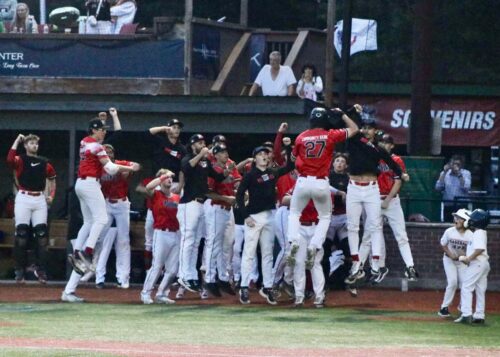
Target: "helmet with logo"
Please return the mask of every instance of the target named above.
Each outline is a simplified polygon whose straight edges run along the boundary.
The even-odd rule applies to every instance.
[[[312,109],[311,114],[310,112],[309,119],[310,127],[313,128],[326,128],[329,126],[328,117],[329,117],[328,112],[325,108],[319,107],[315,107],[317,108]]]
[[[490,216],[488,212],[483,210],[484,209],[475,209],[470,215],[469,219],[466,222],[466,226],[472,228],[482,229],[486,229],[486,228],[490,222]]]

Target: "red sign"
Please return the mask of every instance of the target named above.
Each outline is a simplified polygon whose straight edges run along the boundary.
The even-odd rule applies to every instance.
[[[436,99],[431,102],[431,117],[441,119],[442,135],[442,146],[464,146],[487,147],[500,145],[500,122],[498,118],[500,113],[500,106],[498,101],[494,99]],[[380,129],[393,136],[397,144],[407,144],[408,128],[411,112],[411,99],[407,97],[368,97],[362,96],[352,100],[364,106],[370,106],[376,109],[376,115]]]

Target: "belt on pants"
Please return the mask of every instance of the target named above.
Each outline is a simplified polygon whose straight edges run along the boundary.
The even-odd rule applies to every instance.
[[[124,201],[128,200],[127,199],[127,197],[122,197],[124,198],[118,198],[114,199],[112,198],[108,198],[107,201],[113,204]]]
[[[213,206],[217,206],[224,210],[229,211],[231,210],[231,207],[229,206],[224,205],[215,203],[212,202],[211,205]]]
[[[89,176],[83,176],[79,178],[82,180],[94,180],[98,182],[100,181],[100,179],[95,177]]]
[[[18,191],[22,194],[28,195],[31,196],[35,196],[35,197],[43,195],[42,194],[42,192],[36,191],[32,191],[20,190],[22,191]]]
[[[299,175],[299,177],[309,178],[313,178],[321,180],[326,180],[329,178],[325,177],[319,177],[311,175]]]
[[[315,220],[315,221],[304,222],[300,222],[301,225],[304,226],[312,226],[318,224],[319,220]]]
[[[375,185],[377,181],[362,182],[350,180],[349,182],[352,184],[359,186],[364,186]]]
[[[163,228],[158,229],[162,231],[173,232],[177,232],[178,230],[179,229],[164,228]]]

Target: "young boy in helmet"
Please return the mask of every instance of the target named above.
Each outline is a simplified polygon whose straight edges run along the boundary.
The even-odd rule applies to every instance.
[[[462,315],[454,322],[461,323],[472,323],[483,324],[485,317],[485,295],[487,287],[487,276],[490,270],[489,259],[487,251],[487,234],[486,229],[490,220],[489,213],[481,209],[476,209],[471,214],[465,225],[473,231],[473,235],[467,246],[466,255],[459,256],[459,261],[467,265],[461,290],[461,307]],[[474,315],[472,309],[472,295],[475,290],[476,296],[476,307]]]

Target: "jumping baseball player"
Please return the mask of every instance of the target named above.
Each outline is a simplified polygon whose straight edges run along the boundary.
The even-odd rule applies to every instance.
[[[274,169],[269,168],[269,149],[263,146],[259,146],[252,151],[255,162],[250,172],[245,175],[238,189],[236,197],[237,204],[245,218],[245,242],[243,252],[241,269],[242,273],[242,278],[240,290],[240,303],[245,304],[250,303],[248,287],[250,282],[250,274],[258,243],[260,244],[262,260],[263,288],[258,292],[262,297],[266,298],[267,302],[273,305],[277,304],[273,289],[273,277],[272,273],[274,240],[274,221],[272,212],[275,208],[276,196],[276,181],[294,168],[292,161],[288,157],[287,166]],[[245,207],[245,194],[248,190],[249,198],[248,205]]]
[[[31,236],[37,240],[38,261],[37,267],[34,272],[41,283],[46,283],[47,251],[48,236],[47,217],[47,210],[54,198],[56,190],[56,173],[52,165],[45,158],[38,156],[40,138],[32,134],[26,136],[19,134],[8,153],[7,158],[7,165],[15,171],[15,177],[18,184],[18,191],[16,196],[14,209],[15,215],[15,236],[14,257],[16,262],[15,275],[16,282],[23,283],[26,266],[26,250]],[[24,143],[25,154],[17,155],[17,149],[20,143]],[[30,222],[33,228],[31,232]]]
[[[380,191],[381,209],[382,217],[386,218],[388,223],[392,230],[395,238],[398,243],[400,253],[406,265],[405,272],[405,276],[411,281],[416,281],[418,275],[415,269],[412,254],[406,229],[404,215],[399,197],[399,191],[402,185],[402,180],[394,175],[395,174],[384,161],[380,161],[378,166],[379,172],[377,179]],[[406,168],[402,159],[397,155],[391,153],[394,148],[394,140],[390,135],[384,134],[379,142],[379,147],[391,154],[391,157],[400,167],[404,175],[409,179],[406,173]],[[370,252],[371,241],[370,230],[365,230],[359,252],[361,262],[364,264]],[[382,243],[381,255],[379,261],[379,274],[372,278],[374,283],[380,283],[385,277],[389,270],[385,265],[385,243],[382,238]]]
[[[130,252],[130,202],[128,198],[128,192],[131,172],[119,172],[113,175],[104,172],[101,178],[101,187],[106,203],[106,209],[108,216],[108,222],[101,234],[101,250],[97,261],[96,274],[96,285],[104,284],[106,271],[106,267],[110,252],[113,246],[115,247],[116,261],[116,275],[118,287],[126,289],[129,287],[131,250]],[[131,161],[119,160],[115,160],[115,150],[113,146],[109,144],[103,144],[110,161],[116,164],[126,166],[140,165]],[[117,231],[117,235],[108,235],[107,232],[114,220]]]
[[[314,108],[309,117],[310,129],[303,132],[296,138],[292,156],[299,174],[291,201],[288,228],[292,257],[298,250],[300,219],[301,213],[308,203],[312,199],[318,213],[319,221],[315,231],[315,235],[308,245],[308,259],[309,263],[313,262],[315,253],[322,248],[330,222],[332,209],[332,204],[330,194],[330,187],[328,179],[329,169],[333,157],[335,145],[358,133],[358,126],[346,115],[338,109],[334,109],[341,117],[347,127],[346,129],[336,129],[326,130],[330,126],[327,109],[322,108]]]
[[[469,219],[471,212],[465,209],[461,209],[453,213],[454,219],[454,226],[447,229],[441,238],[440,243],[444,252],[443,259],[443,264],[447,280],[447,284],[443,300],[438,315],[442,317],[450,317],[449,307],[453,300],[457,288],[459,288],[463,282],[466,265],[458,261],[459,256],[465,255],[467,246],[473,235],[472,231],[464,227],[464,223]]]
[[[173,172],[164,169],[157,172],[160,176],[151,181],[146,187],[149,196],[152,197],[152,209],[154,220],[153,253],[153,260],[151,269],[148,270],[141,295],[141,301],[145,304],[151,304],[154,302],[151,297],[151,293],[158,279],[163,267],[165,284],[161,284],[161,290],[159,287],[155,299],[157,303],[171,304],[176,302],[164,294],[174,280],[178,270],[180,242],[179,224],[177,218],[177,211],[179,200],[179,196],[170,192],[173,181]],[[154,189],[160,184],[160,190]]]
[[[304,305],[306,278],[306,269],[310,270],[315,295],[314,306],[320,308],[324,306],[325,296],[324,285],[325,287],[325,277],[321,263],[323,256],[323,246],[319,249],[315,256],[312,266],[306,266],[307,249],[310,241],[315,235],[315,231],[319,222],[318,214],[311,199],[302,212],[300,217],[299,240],[299,245],[298,250],[295,256],[295,261],[293,267],[293,279],[295,295],[295,306],[298,307]],[[290,199],[290,197],[285,197],[285,199]]]
[[[82,275],[84,275],[88,270],[95,271],[92,261],[94,248],[99,237],[108,220],[105,200],[101,190],[100,181],[103,169],[110,174],[115,174],[121,171],[139,171],[139,165],[124,166],[113,163],[108,157],[104,148],[101,144],[106,134],[107,127],[98,117],[89,121],[88,134],[80,143],[80,162],[78,172],[78,179],[74,188],[79,200],[83,218],[83,224],[78,234],[77,239],[72,241],[74,252],[68,258],[74,269],[60,299],[67,302],[80,302],[84,300],[74,294]]]
[[[486,229],[490,221],[489,213],[481,209],[476,209],[471,214],[465,225],[473,231],[473,235],[467,246],[466,255],[461,255],[458,260],[467,266],[465,271],[461,289],[461,316],[454,322],[465,323],[485,324],[485,297],[487,286],[487,277],[490,270],[489,258],[487,250],[487,234]],[[472,295],[475,290],[476,305],[474,314],[472,305],[473,299]]]
[[[362,122],[361,133],[349,140],[347,145],[350,156],[350,162],[349,166],[350,178],[347,192],[346,205],[349,246],[353,263],[350,274],[345,280],[345,284],[352,284],[365,276],[358,253],[359,249],[359,224],[361,215],[364,209],[366,214],[365,229],[371,236],[372,242],[372,275],[374,280],[380,274],[378,260],[381,254],[381,247],[383,238],[381,208],[379,187],[377,181],[378,165],[381,159],[395,172],[395,177],[399,178],[402,174],[401,168],[394,161],[387,152],[374,144],[376,129],[375,120],[370,117],[365,117]],[[360,105],[356,112],[361,112]]]
[[[225,169],[223,174],[216,172],[207,158],[209,150],[206,146],[204,138],[201,134],[194,134],[189,141],[189,149],[190,153],[183,158],[181,163],[182,171],[185,177],[184,193],[180,201],[177,216],[180,225],[181,237],[181,243],[179,263],[179,284],[191,292],[199,292],[201,288],[196,267],[198,256],[198,250],[201,238],[197,233],[201,219],[204,213],[203,207],[208,189],[208,176],[212,177],[218,182],[223,181],[232,170]]]
[[[211,198],[210,204],[205,207],[205,221],[206,225],[205,254],[206,259],[205,264],[206,271],[204,277],[207,289],[212,295],[220,297],[219,287],[216,282],[217,272],[220,284],[222,290],[233,295],[235,294],[230,285],[227,269],[227,264],[224,258],[222,250],[226,231],[231,221],[232,211],[232,206],[235,201],[235,191],[241,180],[241,176],[233,163],[229,164],[229,157],[227,147],[222,144],[217,144],[212,149],[212,153],[216,161],[213,165],[214,170],[222,174],[225,169],[228,170],[231,165],[232,169],[231,173],[221,182],[217,182],[212,177],[208,179],[210,193],[206,194]]]

